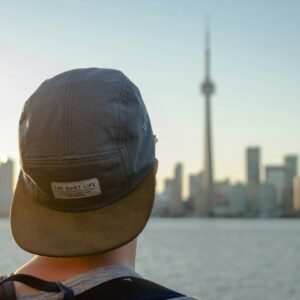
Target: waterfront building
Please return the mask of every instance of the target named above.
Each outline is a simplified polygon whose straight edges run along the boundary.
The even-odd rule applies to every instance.
[[[164,180],[164,188],[162,192],[160,193],[156,193],[153,211],[152,215],[157,216],[165,216],[169,214],[169,209],[171,205],[173,193],[174,179],[173,179],[168,178]]]
[[[275,198],[275,203],[276,203],[278,207],[282,207],[284,190],[286,186],[286,170],[285,166],[275,165],[271,166],[266,166],[266,183],[268,183],[274,185],[276,193]]]
[[[246,212],[246,189],[245,185],[241,183],[236,183],[238,184],[233,185],[229,204],[229,214],[233,216],[240,216],[245,214]]]
[[[12,200],[13,188],[13,161],[10,159],[2,157],[0,163],[0,217],[9,217],[11,201]]]
[[[173,187],[174,183],[174,179],[171,179],[167,178],[166,180],[165,178],[164,185],[164,190],[169,196],[170,194],[169,200],[171,201]]]
[[[229,206],[231,194],[231,187],[230,182],[227,178],[226,180],[217,182],[215,184],[215,198],[214,215],[217,216],[227,216],[229,213]]]
[[[283,197],[282,208],[285,215],[293,215],[293,210],[294,212],[293,205],[293,181],[295,177],[298,173],[298,157],[295,155],[289,155],[285,157],[286,180],[286,185],[283,192]]]
[[[184,211],[184,208],[182,196],[183,173],[183,165],[179,163],[175,165],[174,175],[174,179],[170,182],[171,192],[171,200],[169,204],[168,215],[174,217],[183,215]]]
[[[158,193],[157,194],[156,192],[154,205],[152,213],[153,216],[165,216],[168,214],[168,210],[170,206],[170,204],[172,200],[172,196],[174,183],[174,179],[165,179],[164,182],[164,187],[162,192]]]
[[[207,214],[207,210],[206,199],[204,198],[203,179],[203,172],[194,175],[190,175],[189,178],[189,200],[191,203],[191,205],[195,215],[200,216],[206,215]]]
[[[260,182],[260,148],[258,147],[248,147],[246,151],[246,164],[247,180],[247,184],[250,185],[258,185]]]
[[[247,215],[251,216],[252,217],[257,215],[259,211],[259,203],[260,195],[259,197],[260,189],[260,184],[247,184],[246,187],[246,199]]]
[[[204,96],[205,100],[205,127],[204,156],[205,154],[204,161],[203,184],[204,192],[204,197],[206,208],[206,214],[209,215],[213,214],[214,208],[215,196],[214,181],[213,158],[212,134],[211,105],[211,98],[215,90],[215,86],[212,81],[211,77],[210,62],[210,55],[211,57],[210,48],[210,35],[208,27],[207,29],[205,39],[205,77],[203,82],[200,87],[200,92],[202,92]]]
[[[268,183],[264,183],[260,185],[259,194],[259,215],[261,216],[268,217],[275,216],[277,213],[276,192],[275,186],[272,184]]]
[[[215,194],[216,192],[215,201],[215,206],[227,204],[229,203],[229,200],[231,196],[231,187],[229,179],[224,179],[226,180],[216,182],[215,185]]]
[[[248,147],[246,150],[246,168],[247,178],[246,195],[246,199],[247,213],[252,216],[257,215],[259,210],[259,197],[260,175],[261,162],[260,157],[260,147]]]
[[[298,174],[298,159],[297,155],[288,155],[286,156],[285,157],[285,161],[286,177],[286,181],[287,185],[292,186],[294,177]]]
[[[294,177],[293,184],[293,208],[295,212],[299,215],[300,215],[300,177],[298,176],[296,177]]]

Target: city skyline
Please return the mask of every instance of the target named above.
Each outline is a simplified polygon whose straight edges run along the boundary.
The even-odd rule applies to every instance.
[[[159,161],[158,186],[160,190],[163,178],[169,177],[177,160],[183,162],[185,167],[184,176],[185,180],[184,194],[187,190],[187,174],[199,172],[203,165],[204,149],[202,132],[204,132],[203,103],[199,98],[198,88],[204,65],[202,57],[205,14],[211,16],[214,51],[213,70],[218,82],[218,93],[213,104],[215,172],[216,181],[229,177],[234,181],[244,181],[246,177],[243,168],[245,148],[249,145],[260,145],[264,150],[261,155],[266,164],[280,163],[282,152],[299,154],[298,115],[300,108],[298,83],[300,64],[297,58],[300,48],[298,38],[300,29],[298,17],[300,5],[294,2],[255,1],[242,4],[238,1],[190,1],[186,3],[179,1],[150,2],[146,1],[117,1],[109,3],[91,1],[87,4],[72,0],[72,9],[67,1],[62,2],[57,10],[57,1],[44,3],[33,1],[25,3],[13,1],[3,3],[0,15],[1,34],[0,51],[0,76],[2,84],[0,90],[1,117],[0,122],[0,153],[6,153],[18,162],[17,127],[23,103],[44,79],[70,68],[92,66],[117,68],[123,70],[140,88],[151,117],[154,131],[158,135],[157,154]]]
[[[261,147],[255,146],[245,148],[245,156],[244,167],[247,178],[245,182],[232,183],[229,178],[214,182],[213,195],[213,201],[208,207],[207,190],[207,184],[205,176],[205,170],[201,170],[194,174],[188,174],[189,180],[189,192],[187,196],[183,196],[182,191],[183,182],[182,178],[184,165],[180,163],[176,163],[173,170],[173,176],[164,180],[164,188],[161,192],[157,192],[153,215],[164,217],[235,217],[258,218],[299,217],[300,215],[300,178],[298,172],[298,155],[284,154],[283,158],[280,164],[265,164],[261,159]]]
[[[243,168],[245,175],[244,180],[233,180],[229,177],[222,178],[215,181],[215,183],[224,181],[228,181],[232,184],[258,184],[262,182],[266,182],[268,179],[267,173],[268,169],[273,170],[282,170],[285,165],[289,165],[290,161],[293,161],[292,168],[295,164],[294,160],[298,161],[299,155],[294,152],[288,153],[282,153],[279,161],[266,163],[262,158],[261,155],[263,149],[260,145],[252,146],[252,145],[246,147],[243,152],[244,161],[241,167]],[[185,173],[186,177],[195,176],[203,173],[203,169],[199,168],[195,173],[188,173],[184,170],[185,166],[183,162],[179,161],[175,161],[172,170],[174,173],[174,166],[180,165],[182,174]],[[188,184],[188,193],[182,194],[183,198],[181,199],[186,200],[189,196],[190,187]],[[300,175],[298,168],[291,172],[296,174],[296,177]],[[293,176],[287,173],[288,180],[291,181],[293,180]],[[164,178],[164,185],[166,184],[171,176]],[[156,191],[159,193],[163,190],[164,186],[162,190]]]

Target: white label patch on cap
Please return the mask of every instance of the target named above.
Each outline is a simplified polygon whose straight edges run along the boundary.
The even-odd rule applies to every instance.
[[[51,182],[51,186],[54,197],[60,199],[72,199],[85,198],[100,195],[101,191],[98,179],[97,178],[88,179],[88,180],[69,182]]]

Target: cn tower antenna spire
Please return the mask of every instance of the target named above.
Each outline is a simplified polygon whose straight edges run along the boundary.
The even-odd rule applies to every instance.
[[[210,79],[210,30],[209,17],[207,17],[205,29],[205,75],[206,79]]]

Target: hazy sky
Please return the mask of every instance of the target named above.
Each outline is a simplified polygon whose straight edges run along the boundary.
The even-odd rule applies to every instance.
[[[218,87],[213,99],[213,135],[216,179],[230,178],[234,181],[245,179],[245,149],[249,144],[262,146],[263,164],[281,163],[284,155],[290,153],[299,154],[300,136],[300,58],[300,1],[287,0],[283,1],[269,0],[244,1],[240,0],[199,1],[187,0],[84,1],[0,1],[0,153],[6,153],[18,160],[17,128],[19,116],[24,102],[43,80],[67,69],[96,66],[121,69],[139,86],[152,120],[153,128],[158,137],[157,154],[160,161],[159,179],[172,175],[175,162],[179,161],[184,163],[186,174],[200,171],[203,164],[204,101],[199,92],[199,84],[203,77],[204,62],[203,58],[205,17],[210,14],[212,33],[212,77]]]

